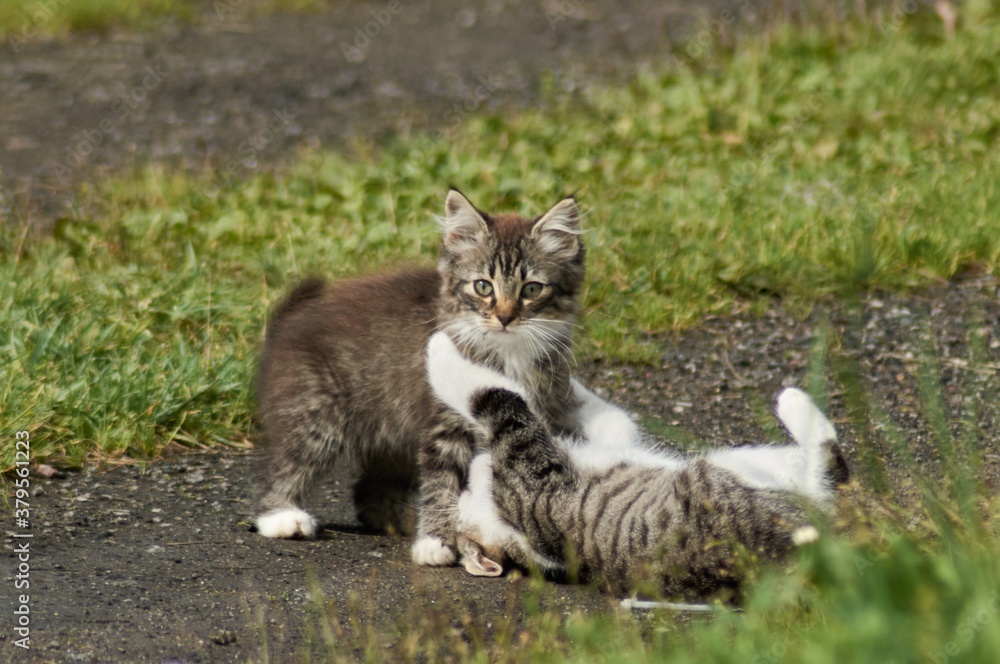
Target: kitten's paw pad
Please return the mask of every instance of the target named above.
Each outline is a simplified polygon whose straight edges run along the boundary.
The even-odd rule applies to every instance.
[[[311,539],[315,537],[317,529],[317,523],[316,519],[303,510],[295,508],[287,508],[272,511],[258,517],[255,522],[258,533],[266,537],[287,539],[294,538],[300,538]]]
[[[454,564],[457,558],[454,549],[448,546],[438,537],[425,536],[418,539],[414,543],[411,551],[414,564],[428,566],[449,566]]]

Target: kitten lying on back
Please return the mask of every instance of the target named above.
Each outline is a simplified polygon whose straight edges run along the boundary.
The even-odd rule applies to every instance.
[[[455,562],[457,500],[476,444],[476,433],[469,424],[434,401],[427,386],[424,359],[426,340],[436,330],[447,330],[468,357],[518,380],[532,404],[556,432],[572,432],[577,426],[570,382],[571,339],[585,270],[578,206],[570,197],[535,219],[512,214],[485,214],[454,189],[446,198],[438,268],[412,268],[328,285],[315,279],[300,286],[277,308],[269,323],[259,373],[258,398],[266,445],[261,467],[263,513],[256,520],[257,531],[268,537],[313,537],[317,521],[303,509],[303,500],[312,485],[334,464],[348,465],[359,477],[353,493],[360,520],[370,526],[409,534],[414,528],[410,498],[419,483],[420,498],[413,557],[418,564],[441,565]]]
[[[739,593],[739,572],[733,565],[737,549],[742,547],[767,559],[779,559],[794,546],[793,533],[812,532],[803,498],[822,508],[830,505],[831,489],[827,471],[827,444],[835,440],[834,428],[801,390],[785,389],[778,399],[778,415],[795,439],[796,445],[728,449],[700,457],[681,457],[644,448],[637,428],[623,411],[598,400],[577,385],[578,397],[584,402],[582,428],[583,444],[552,436],[523,398],[524,390],[515,382],[463,358],[444,334],[430,339],[426,358],[430,382],[436,396],[483,430],[489,441],[489,454],[476,457],[470,472],[470,489],[460,499],[459,526],[466,570],[479,575],[499,575],[503,558],[548,571],[563,570],[567,559],[578,561],[582,575],[598,576],[616,591],[651,583],[665,596],[702,597],[727,588]]]

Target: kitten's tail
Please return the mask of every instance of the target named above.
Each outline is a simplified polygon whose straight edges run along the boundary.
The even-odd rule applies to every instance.
[[[818,408],[806,393],[796,388],[786,388],[779,396],[777,402],[777,416],[799,446],[805,451],[806,473],[811,490],[818,495],[826,493],[830,484],[828,476],[828,447],[837,440],[836,432],[832,424]]]
[[[309,277],[296,286],[277,306],[270,317],[273,322],[284,318],[293,311],[299,308],[304,302],[318,298],[322,294],[326,287],[326,281],[319,277]]]

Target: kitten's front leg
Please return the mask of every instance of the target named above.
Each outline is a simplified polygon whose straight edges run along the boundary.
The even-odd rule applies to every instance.
[[[460,417],[441,406],[438,414],[425,434],[420,453],[420,506],[418,515],[417,536],[412,548],[412,558],[417,565],[442,566],[455,564],[457,558],[456,551],[458,497],[463,486],[475,443],[474,437]]]

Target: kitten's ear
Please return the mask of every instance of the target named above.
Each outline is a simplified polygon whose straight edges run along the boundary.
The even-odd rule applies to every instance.
[[[502,566],[498,563],[486,557],[477,547],[473,547],[474,551],[467,553],[463,556],[463,563],[466,570],[471,576],[495,577],[500,576],[503,572]]]
[[[445,204],[445,216],[442,220],[442,229],[443,241],[445,248],[451,251],[461,251],[480,242],[482,236],[488,232],[487,223],[483,216],[465,196],[455,189],[451,189],[447,196]]]
[[[461,554],[464,567],[470,575],[492,577],[500,576],[503,571],[502,565],[490,559],[484,554],[480,545],[468,536],[459,533],[457,539],[457,547]],[[479,455],[476,459],[484,457],[488,459],[490,455]],[[463,496],[468,495],[468,490]],[[480,468],[484,464],[480,463]]]
[[[576,258],[581,248],[581,243],[579,237],[582,233],[579,208],[574,198],[568,197],[559,202],[544,215],[536,221],[531,231],[531,235],[538,239],[539,245],[544,251],[569,259]]]

